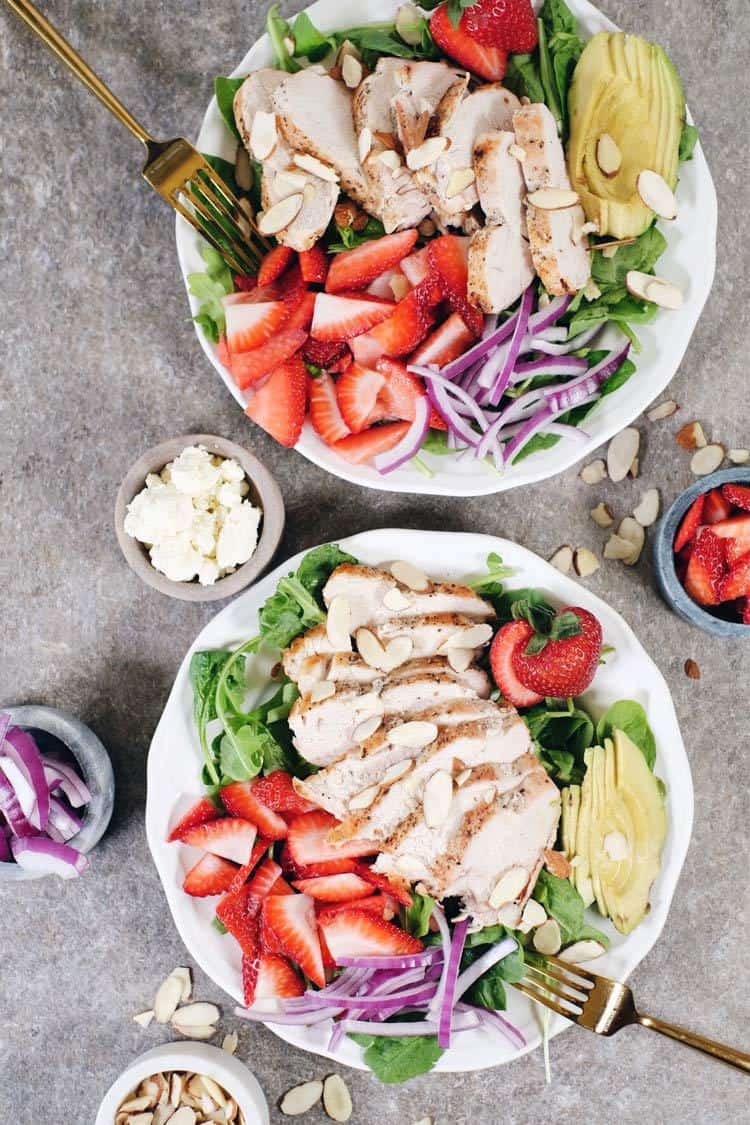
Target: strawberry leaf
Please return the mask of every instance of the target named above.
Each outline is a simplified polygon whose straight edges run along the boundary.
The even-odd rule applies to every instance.
[[[574,612],[567,612],[558,615],[553,619],[549,633],[550,639],[555,640],[578,635],[581,631],[580,619]]]
[[[555,615],[555,610],[540,592],[531,589],[524,592],[524,596],[513,601],[511,605],[511,615],[513,619],[527,621],[537,633],[548,634],[550,629],[550,623]]]
[[[525,654],[529,656],[537,655],[543,651],[547,645],[550,638],[540,633],[535,633],[530,639],[525,649]]]
[[[473,6],[476,0],[448,0],[447,7],[450,21],[454,28],[457,28],[462,17],[464,11],[468,8]]]

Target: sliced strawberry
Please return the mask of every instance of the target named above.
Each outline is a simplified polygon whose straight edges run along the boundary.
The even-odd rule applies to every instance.
[[[260,914],[263,900],[250,893],[246,885],[226,894],[217,905],[216,914],[228,931],[238,942],[244,953],[252,955],[257,951],[259,938]]]
[[[461,25],[454,27],[448,12],[448,5],[444,2],[433,13],[430,20],[430,30],[438,46],[451,58],[477,75],[491,82],[498,82],[504,77],[507,63],[507,53],[504,48],[495,46],[485,46],[472,37]]]
[[[313,427],[323,441],[329,445],[347,436],[350,431],[342,417],[337,398],[335,385],[330,375],[324,371],[321,375],[310,380],[310,394],[309,415]]]
[[[718,595],[721,602],[750,596],[750,552],[738,559],[731,568],[728,573],[721,578],[718,583]]]
[[[286,838],[288,830],[286,823],[279,815],[262,802],[255,792],[253,781],[234,782],[221,790],[221,799],[231,816],[240,817],[252,822],[266,839],[275,840]]]
[[[345,341],[367,332],[391,315],[394,307],[392,303],[377,299],[336,296],[320,292],[316,295],[315,310],[311,330],[312,337],[317,340],[328,341]]]
[[[239,388],[244,390],[287,363],[303,345],[308,337],[304,330],[295,328],[285,328],[264,344],[253,351],[245,354],[232,356],[231,372]]]
[[[227,369],[231,369],[232,358],[227,345],[225,334],[222,333],[217,344],[217,357],[222,365]]]
[[[314,313],[315,301],[315,293],[310,291],[300,291],[293,300],[287,300],[288,315],[284,325],[285,330],[294,329],[301,329],[307,333],[311,325]]]
[[[391,300],[396,296],[404,296],[411,286],[400,268],[387,270],[374,279],[367,287],[366,293],[385,300]],[[403,292],[399,292],[399,288],[403,288]]]
[[[255,1001],[274,999],[286,999],[304,995],[304,983],[287,959],[279,954],[264,952],[252,957],[244,956],[242,965],[243,993],[246,1007],[251,1007]]]
[[[721,491],[726,501],[733,506],[741,509],[750,511],[750,487],[733,483],[729,483],[722,486]]]
[[[404,436],[409,428],[409,422],[394,422],[380,426],[375,426],[358,434],[353,434],[333,444],[331,448],[347,461],[354,464],[360,464],[370,459],[379,453],[392,449]]]
[[[195,827],[184,832],[182,836],[183,842],[241,865],[247,864],[250,860],[257,833],[256,824],[247,820],[225,817]]]
[[[418,288],[407,295],[396,307],[392,315],[372,329],[369,336],[381,346],[383,354],[393,357],[401,357],[409,354],[418,346],[428,333],[434,318],[429,306],[429,302]]]
[[[308,373],[300,357],[295,356],[275,369],[267,381],[254,392],[246,408],[245,413],[282,445],[292,447],[297,443],[303,427],[307,402]]]
[[[716,605],[722,600],[719,591],[719,584],[727,569],[724,546],[718,536],[714,534],[713,528],[704,527],[698,537],[688,565],[684,586],[687,593],[701,605]]]
[[[413,288],[415,287],[427,277],[430,272],[430,264],[427,245],[421,249],[415,252],[401,262],[400,268]]]
[[[325,282],[330,264],[328,255],[322,244],[318,243],[310,249],[299,253],[299,262],[302,276],[305,282],[315,284]]]
[[[260,861],[268,850],[271,845],[269,841],[261,837],[258,837],[253,847],[249,861],[237,871],[228,890],[232,891],[236,890],[245,885]]]
[[[265,913],[261,912],[260,916],[259,939],[259,944],[261,951],[277,954],[283,954],[283,950],[280,941],[268,924]]]
[[[213,895],[222,894],[230,889],[238,869],[234,864],[220,857],[209,853],[205,855],[188,871],[183,883],[183,890],[188,894],[195,897],[204,897]]]
[[[336,397],[343,421],[351,433],[358,433],[367,428],[374,413],[379,392],[386,382],[384,376],[378,372],[361,366],[355,363],[336,382]]]
[[[750,515],[738,515],[712,525],[711,530],[714,534],[725,541],[727,562],[731,566],[750,550]]]
[[[282,877],[282,868],[273,860],[267,857],[258,867],[252,878],[247,884],[247,892],[260,898],[267,897],[275,883]]]
[[[732,506],[722,493],[721,489],[715,488],[704,494],[704,505],[702,519],[702,523],[711,525],[726,519],[731,515],[732,510]]]
[[[372,893],[371,884],[357,874],[351,873],[296,880],[293,885],[296,889],[317,901],[330,902],[338,902],[358,899],[369,897]]]
[[[258,285],[262,286],[272,283],[283,274],[290,265],[294,257],[294,251],[287,246],[277,245],[266,255],[261,264],[258,275]]]
[[[263,777],[259,777],[252,782],[252,790],[255,797],[270,809],[277,813],[299,814],[311,811],[315,808],[314,804],[303,797],[296,791],[292,776],[284,770],[276,770]]]
[[[428,243],[428,257],[432,268],[441,280],[445,295],[453,311],[459,313],[466,327],[477,337],[482,334],[484,327],[484,318],[482,312],[468,301],[468,265],[466,241],[454,235],[444,235]]]
[[[194,802],[187,811],[174,826],[167,837],[167,842],[173,842],[182,838],[183,832],[218,818],[220,814],[212,801],[206,797],[201,797]]]
[[[326,282],[326,292],[335,293],[364,289],[376,278],[385,271],[393,268],[409,254],[417,240],[418,234],[415,228],[366,242],[354,249],[337,254],[332,261]]]
[[[302,350],[303,359],[307,362],[327,370],[330,366],[348,352],[348,345],[342,341],[320,341],[309,338]]]
[[[384,875],[374,872],[370,866],[359,862],[356,867],[356,873],[360,878],[390,895],[403,905],[408,907],[412,906],[413,901],[412,896],[405,888],[394,883]]]
[[[673,548],[675,554],[694,539],[697,531],[703,520],[703,513],[705,502],[705,494],[700,494],[691,505],[683,519],[674,541]]]
[[[329,374],[342,374],[348,370],[352,365],[354,361],[353,355],[349,349],[347,349],[346,353],[329,365],[328,370]]]
[[[518,678],[513,668],[513,657],[516,650],[523,650],[535,632],[528,622],[521,620],[515,620],[504,625],[496,634],[490,650],[490,663],[493,677],[504,698],[518,707],[529,707],[541,702],[544,697],[525,687]]]
[[[376,956],[396,956],[419,952],[423,947],[421,941],[371,912],[352,907],[346,910],[342,910],[329,917],[320,916],[318,920],[331,954],[338,964],[343,957]]]
[[[383,408],[384,416],[392,420],[413,421],[415,414],[417,400],[425,396],[426,392],[423,382],[418,376],[408,371],[403,363],[383,356],[377,363],[377,369],[384,379],[384,383],[378,395],[378,402]]]
[[[296,894],[290,885],[283,877],[279,877],[273,884],[270,893],[272,895],[279,895],[288,896]]]
[[[225,308],[227,345],[232,355],[251,351],[263,344],[272,336],[286,316],[286,309],[283,301],[257,302],[244,302],[232,304]]]
[[[743,623],[750,626],[750,597],[741,598],[742,605],[738,605],[738,612],[740,613]]]
[[[461,356],[474,342],[474,335],[466,325],[459,313],[453,313],[440,327],[421,344],[411,357],[411,362],[415,364],[430,364],[442,367]]]
[[[294,862],[289,851],[287,840],[281,850],[279,861],[286,876],[291,879],[310,878],[345,873],[351,873],[355,871],[355,860],[349,857],[332,859],[325,861],[318,861],[309,865],[301,865]]]
[[[384,347],[382,343],[373,337],[371,333],[366,333],[351,340],[350,345],[355,362],[366,367],[374,368],[379,360],[384,354]]]
[[[385,920],[390,920],[397,911],[397,904],[391,897],[375,893],[360,899],[335,903],[321,903],[317,908],[318,921],[325,920],[344,910],[354,909],[371,913]],[[320,930],[321,939],[324,931]]]
[[[235,287],[242,292],[251,292],[256,288],[258,283],[256,275],[235,275],[233,279]]]
[[[476,0],[466,8],[461,19],[461,25],[473,39],[484,45],[504,47],[509,52],[527,53],[533,51],[538,41],[538,33],[535,13],[529,0]]]
[[[306,867],[328,861],[375,854],[378,850],[376,846],[365,841],[347,841],[339,846],[328,843],[327,837],[331,831],[339,822],[330,814],[322,810],[316,810],[295,818],[289,825],[288,845],[292,861],[301,867]]]
[[[313,900],[305,894],[287,896],[273,896],[266,899],[263,906],[264,916],[270,929],[278,939],[284,951],[302,970],[306,976],[322,987],[325,983],[325,975],[322,960]]]

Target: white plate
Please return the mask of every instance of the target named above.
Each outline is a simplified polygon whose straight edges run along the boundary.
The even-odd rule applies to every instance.
[[[662,311],[651,325],[636,326],[643,350],[635,358],[638,370],[621,390],[603,399],[584,425],[590,437],[585,443],[562,440],[550,450],[537,453],[500,474],[484,465],[458,460],[455,455],[422,455],[436,474],[430,479],[408,465],[384,476],[368,465],[350,465],[320,441],[308,420],[296,448],[299,453],[338,477],[363,486],[403,493],[467,496],[490,494],[553,477],[582,459],[639,416],[668,385],[679,366],[712,285],[715,269],[717,206],[713,182],[699,144],[691,161],[681,165],[678,195],[679,213],[676,222],[663,224],[669,245],[659,264],[659,272],[679,285],[686,297],[679,312]],[[341,0],[319,0],[306,10],[319,28],[328,30],[385,19],[396,13],[401,0],[348,0],[343,17]],[[234,161],[235,146],[212,98],[196,142],[201,150]],[[180,216],[176,228],[178,254],[182,275],[205,268],[199,253],[200,237]],[[587,35],[617,27],[586,0],[567,0]],[[232,73],[234,77],[273,63],[269,38],[262,36]],[[201,346],[234,398],[244,407],[247,399],[217,358],[216,349],[195,326]],[[616,331],[609,330],[599,338],[609,344],[623,340]],[[199,302],[190,297],[191,311],[196,314]]]
[[[583,701],[597,718],[613,702],[623,697],[639,700],[647,711],[658,747],[656,771],[667,785],[668,831],[662,858],[662,868],[651,894],[651,910],[638,928],[625,938],[590,910],[590,922],[610,933],[612,948],[596,965],[606,975],[624,979],[654,945],[664,924],[689,843],[693,812],[693,793],[690,771],[672,701],[665,681],[624,620],[605,603],[529,551],[509,541],[483,535],[384,529],[366,532],[341,541],[341,546],[365,563],[377,565],[396,558],[407,559],[433,576],[450,580],[482,572],[488,552],[496,550],[518,575],[511,584],[541,587],[556,603],[580,605],[595,613],[602,623],[605,642],[615,647]],[[180,889],[186,872],[200,857],[198,850],[165,842],[168,830],[186,794],[198,793],[201,756],[192,714],[192,694],[188,677],[189,658],[195,650],[235,645],[256,633],[258,608],[274,590],[280,577],[296,568],[304,552],[284,564],[221,611],[197,638],[182,664],[153,739],[149,756],[146,822],[148,840],[177,928],[192,957],[218,985],[241,1003],[240,950],[235,942],[212,929],[215,900],[192,899]],[[459,1072],[481,1069],[505,1063],[523,1054],[500,1038],[481,1032],[466,1032],[439,1061],[437,1070]],[[327,1035],[324,1030],[269,1027],[289,1043],[361,1069],[361,1048],[346,1039],[332,1056],[326,1049]],[[534,1005],[511,988],[508,1016],[524,1032],[530,1051],[540,1044],[540,1029]],[[556,1034],[568,1024],[555,1016],[551,1029]],[[261,685],[267,666],[258,670]]]

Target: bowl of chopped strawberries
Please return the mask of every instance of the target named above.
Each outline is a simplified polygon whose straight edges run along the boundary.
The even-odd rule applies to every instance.
[[[654,547],[655,569],[660,590],[667,603],[682,617],[707,632],[721,636],[750,636],[750,468],[734,468],[716,472],[701,479],[681,494],[666,513],[658,530]]]

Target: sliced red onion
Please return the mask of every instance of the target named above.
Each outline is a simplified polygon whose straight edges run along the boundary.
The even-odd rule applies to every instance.
[[[463,418],[459,408],[451,401],[451,397],[446,389],[446,385],[452,387],[448,381],[436,382],[434,378],[425,378],[425,382],[430,401],[447,425],[449,436],[467,445],[474,446],[478,444],[480,437],[468,422]],[[477,414],[481,416],[481,410],[474,405],[467,393],[466,398],[469,402],[464,402],[465,409],[471,409],[470,404],[476,409]],[[482,419],[485,429],[487,423]],[[462,388],[455,387],[456,391]]]
[[[427,965],[436,959],[440,951],[435,946],[418,953],[395,956],[342,956],[337,961],[337,965],[359,968],[365,968],[387,970],[401,970],[412,969]]]
[[[332,1008],[319,1011],[315,1013],[289,1013],[280,1011],[266,1010],[259,1008],[245,1008],[238,1006],[233,1010],[238,1017],[250,1021],[302,1027],[324,1022],[341,1013],[341,1009]]]
[[[476,1013],[480,1022],[480,1027],[484,1026],[498,1028],[514,1047],[521,1048],[526,1046],[527,1042],[522,1032],[499,1012],[495,1010],[457,1003],[455,1010],[460,1012],[465,1011],[472,1011]]]
[[[41,828],[37,822],[35,792],[26,773],[14,760],[9,757],[1,756],[0,761],[0,772],[7,780],[13,788],[24,816],[30,821],[36,834]]]
[[[16,791],[3,770],[0,768],[0,811],[4,816],[11,830],[13,837],[18,838],[33,836],[37,831],[25,814],[18,797]]]
[[[83,820],[69,810],[56,797],[50,797],[49,818],[47,828],[48,833],[52,835],[52,828],[59,834],[62,841],[66,842],[76,836],[83,826]]]
[[[499,359],[494,356],[490,358],[477,379],[478,386],[487,389],[491,388],[490,400],[495,406],[499,402],[506,388],[517,359],[526,334],[532,307],[534,292],[533,286],[529,286],[523,294],[511,340],[504,355]]]
[[[537,340],[542,340],[550,342],[564,342],[568,337],[568,329],[561,326],[553,326],[536,333],[534,339]]]
[[[628,356],[631,345],[629,341],[617,351],[611,351],[598,363],[579,378],[563,384],[554,384],[546,387],[540,388],[540,392],[554,410],[555,404],[566,400],[571,405],[578,405],[574,400],[579,387],[589,387],[593,382],[595,390],[612,375],[616,372]]]
[[[0,753],[7,755],[23,773],[32,789],[36,808],[33,813],[27,813],[34,824],[44,832],[46,828],[49,816],[49,795],[48,786],[45,778],[43,762],[34,738],[26,731],[18,727],[11,726],[6,730]]]
[[[456,985],[469,923],[469,918],[464,918],[455,925],[451,944],[449,957],[444,967],[444,972],[438,987],[441,992],[441,999],[438,1023],[438,1044],[445,1049],[450,1047]]]
[[[518,944],[513,938],[505,937],[475,961],[458,976],[455,987],[455,1000],[458,1001],[473,984],[486,972],[496,964],[518,948]]]
[[[375,456],[373,463],[376,469],[383,475],[393,471],[417,455],[423,444],[429,428],[430,406],[427,396],[422,396],[415,402],[415,414],[414,419],[405,435],[394,448]]]
[[[529,334],[533,336],[554,325],[567,310],[573,298],[571,294],[555,298],[530,317],[528,327]]]
[[[56,874],[65,879],[74,878],[84,873],[90,865],[89,858],[66,843],[61,843],[42,836],[28,836],[14,840],[11,845],[14,858],[17,864],[23,869],[31,872],[43,874]]]
[[[11,720],[9,713],[5,712],[0,712],[0,748],[1,750],[6,733],[10,726]]]
[[[546,427],[546,431],[561,437],[565,439],[574,441],[580,444],[585,443],[591,435],[582,427],[556,422],[549,422]],[[595,396],[592,396],[592,401]]]
[[[531,349],[551,355],[563,355],[580,349],[587,345],[601,330],[603,324],[599,323],[570,339],[565,339],[564,343],[555,342],[536,335],[531,341]]]
[[[511,336],[514,330],[518,315],[517,311],[498,328],[469,349],[461,356],[447,365],[441,370],[441,374],[449,380],[453,380],[473,364],[487,356],[496,346]]]
[[[564,356],[559,358],[550,357],[516,363],[511,380],[513,383],[525,381],[530,378],[579,374],[588,370],[588,362],[585,357]]]
[[[452,397],[462,404],[483,430],[487,428],[487,421],[484,413],[468,392],[456,384],[452,383],[442,375],[434,372],[420,365],[409,365],[408,370],[420,375],[425,381],[429,395],[431,387],[435,392],[434,402],[438,410],[438,401],[443,402],[443,395],[438,395],[438,390],[444,391],[448,397]],[[476,444],[477,435],[472,432],[472,444]],[[450,413],[459,411],[457,407],[451,407]]]
[[[90,791],[85,783],[71,766],[50,755],[42,755],[46,779],[49,787],[60,787],[71,805],[75,808],[80,808],[91,801],[91,795]]]
[[[409,1022],[377,1023],[367,1021],[342,1020],[339,1026],[345,1034],[356,1033],[384,1037],[438,1035],[438,1024],[433,1020]],[[478,1027],[480,1022],[475,1012],[469,1010],[453,1014],[452,1032],[459,1032],[473,1029]]]
[[[0,832],[0,862],[6,862],[12,859],[10,848],[7,837],[4,832]]]

